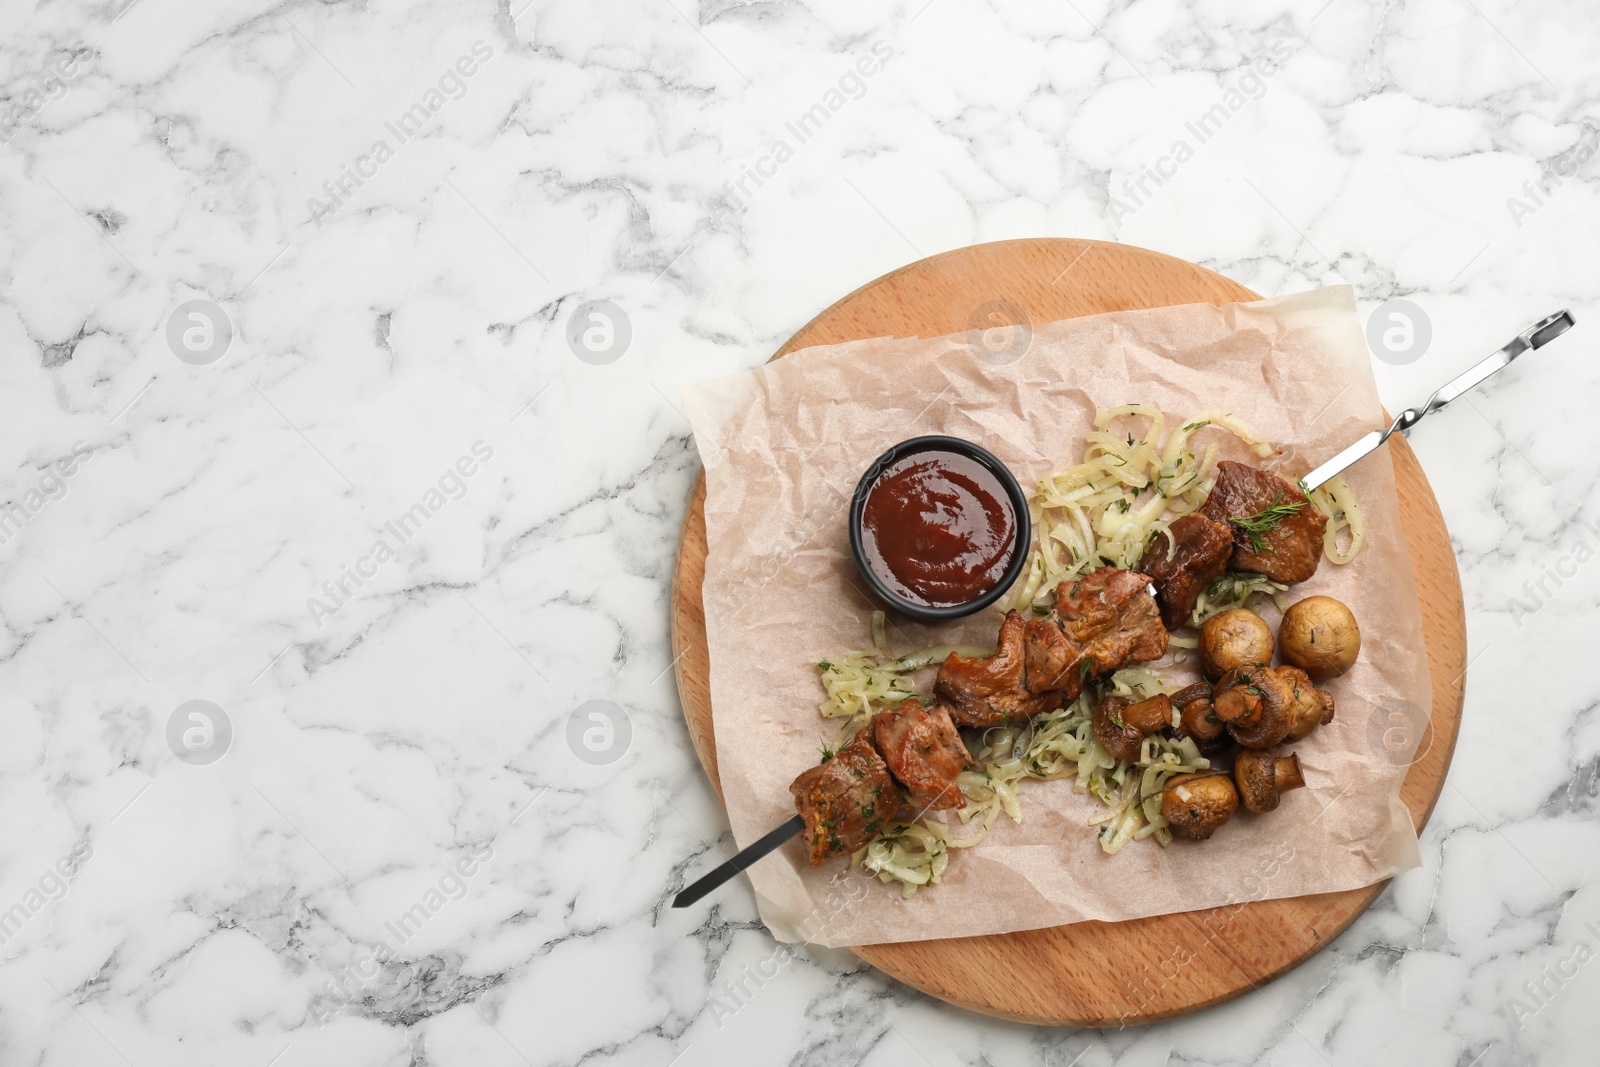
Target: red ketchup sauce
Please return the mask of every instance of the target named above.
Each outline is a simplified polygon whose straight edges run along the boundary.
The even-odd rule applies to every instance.
[[[998,585],[1016,550],[1017,522],[1010,499],[999,479],[979,462],[957,453],[933,450],[908,455],[884,470],[870,488],[863,510],[862,543],[869,565],[889,590],[910,601],[930,607],[950,607],[970,602]]]

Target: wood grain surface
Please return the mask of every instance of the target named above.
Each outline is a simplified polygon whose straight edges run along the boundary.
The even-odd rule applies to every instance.
[[[1227,1001],[1297,966],[1340,934],[1381,892],[1385,884],[1340,893],[1264,901],[1118,923],[1088,922],[1003,935],[859,946],[852,951],[883,972],[934,997],[978,1012],[1032,1023],[1097,1026],[1156,1021]],[[880,336],[939,336],[1026,316],[1033,324],[1111,311],[1201,302],[1222,303],[1260,299],[1257,294],[1214,272],[1162,254],[1119,244],[1065,239],[1028,239],[968,247],[913,263],[867,284],[834,304],[798,331],[772,358],[806,347]],[[1436,501],[1407,441],[1396,435],[1388,446],[1394,459],[1403,526],[1418,585],[1434,696],[1431,718],[1401,792],[1420,831],[1439,795],[1456,740],[1462,706],[1466,645],[1462,595],[1453,551]],[[709,692],[709,666],[701,592],[706,552],[703,473],[690,494],[677,560],[670,609],[677,682],[689,733],[706,773],[720,794]]]

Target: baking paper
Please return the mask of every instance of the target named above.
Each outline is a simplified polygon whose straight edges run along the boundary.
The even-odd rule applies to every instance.
[[[1161,407],[1171,429],[1187,416],[1218,407],[1234,413],[1281,450],[1263,462],[1230,435],[1202,429],[1194,441],[1219,440],[1222,457],[1267,467],[1292,481],[1384,421],[1350,287],[1338,286],[1265,301],[1112,313],[1045,324],[1005,338],[874,339],[798,351],[756,370],[692,386],[684,394],[706,473],[707,560],[704,587],[713,717],[721,784],[734,836],[741,848],[795,813],[789,786],[841,724],[821,717],[817,660],[870,645],[871,601],[850,557],[846,524],[850,494],[873,459],[898,441],[921,434],[949,434],[979,443],[998,456],[1030,491],[1040,476],[1080,461],[1096,407],[1136,402]],[[1207,841],[1131,842],[1113,857],[1103,853],[1087,820],[1100,806],[1066,780],[1021,782],[1022,824],[1001,817],[983,843],[953,852],[942,882],[911,897],[838,859],[811,869],[798,838],[750,869],[762,919],[777,938],[836,946],[1010,932],[1092,919],[1117,920],[1366,886],[1419,863],[1414,828],[1398,794],[1412,752],[1395,724],[1426,722],[1432,698],[1414,580],[1401,530],[1392,463],[1383,449],[1346,474],[1366,519],[1367,545],[1351,565],[1329,564],[1285,596],[1332,595],[1352,607],[1364,638],[1360,658],[1347,675],[1326,684],[1337,700],[1336,719],[1296,745],[1307,783],[1265,816],[1241,812]],[[889,638],[895,654],[947,641],[993,646],[1000,616],[991,609],[954,624],[922,624],[890,612]],[[1192,652],[1186,662],[1157,665],[1172,687],[1199,677]],[[1259,608],[1276,629],[1277,613],[1269,604]],[[955,824],[955,838],[976,830]]]

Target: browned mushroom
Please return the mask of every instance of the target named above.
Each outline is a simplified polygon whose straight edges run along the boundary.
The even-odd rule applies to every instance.
[[[1212,686],[1205,682],[1198,682],[1184,688],[1173,694],[1170,699],[1173,706],[1179,710],[1180,720],[1175,732],[1180,737],[1192,738],[1204,750],[1207,745],[1223,737],[1226,725],[1215,715]]]
[[[1116,759],[1134,763],[1140,758],[1143,739],[1171,725],[1171,701],[1164,693],[1135,704],[1127,697],[1113,695],[1104,697],[1097,704],[1093,718],[1093,727],[1097,740]]]
[[[1163,789],[1161,812],[1171,826],[1195,840],[1204,840],[1231,817],[1240,802],[1235,785],[1224,772],[1212,770],[1180,775],[1171,779]]]
[[[1224,611],[1207,619],[1201,628],[1200,649],[1204,671],[1208,677],[1215,679],[1238,667],[1270,664],[1273,652],[1274,640],[1270,627],[1259,615],[1246,609],[1237,608]]]
[[[1283,740],[1287,742],[1296,742],[1305,738],[1318,726],[1333,721],[1335,710],[1334,699],[1330,693],[1315,686],[1304,671],[1297,667],[1285,666],[1276,669],[1276,673],[1289,682],[1292,696],[1292,725]]]
[[[1281,742],[1293,724],[1293,696],[1290,682],[1274,670],[1258,666],[1247,666],[1231,670],[1218,681],[1215,692],[1214,705],[1216,716],[1227,724],[1228,731],[1239,744],[1249,748],[1269,748]]]
[[[1139,758],[1143,735],[1129,725],[1122,716],[1132,702],[1126,697],[1109,695],[1100,699],[1095,708],[1092,722],[1094,734],[1102,747],[1115,759],[1133,762]]]
[[[1148,736],[1172,725],[1171,716],[1172,703],[1170,697],[1165,694],[1158,695],[1130,705],[1123,714],[1124,721],[1143,736]]]
[[[1261,813],[1273,810],[1278,806],[1281,794],[1305,784],[1297,756],[1293,753],[1277,759],[1267,750],[1241,752],[1235,762],[1233,775],[1239,797],[1246,809],[1254,813]]]

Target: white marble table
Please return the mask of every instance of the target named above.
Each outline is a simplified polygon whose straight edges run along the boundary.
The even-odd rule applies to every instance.
[[[1599,582],[1596,146],[1600,141],[1600,24],[1584,6],[1477,0],[1191,4],[576,2],[65,1],[0,7],[0,539],[0,1063],[54,1065],[677,1064],[1593,1064],[1600,992],[1600,724],[1592,624]],[[1416,433],[1461,558],[1472,652],[1464,731],[1423,855],[1334,946],[1282,980],[1198,1017],[1118,1032],[1039,1030],[970,1016],[891,983],[844,953],[777,952],[742,885],[684,913],[666,899],[731,841],[690,749],[671,677],[665,610],[676,535],[697,463],[676,386],[756,364],[825,304],[910,259],[975,242],[1042,234],[1116,239],[1198,261],[1268,295],[1348,280],[1366,312],[1403,297],[1431,322],[1431,343],[1376,363],[1386,402],[1402,407],[1545,312],[1570,305],[1580,328]],[[573,715],[590,700],[623,709],[611,724]]]

